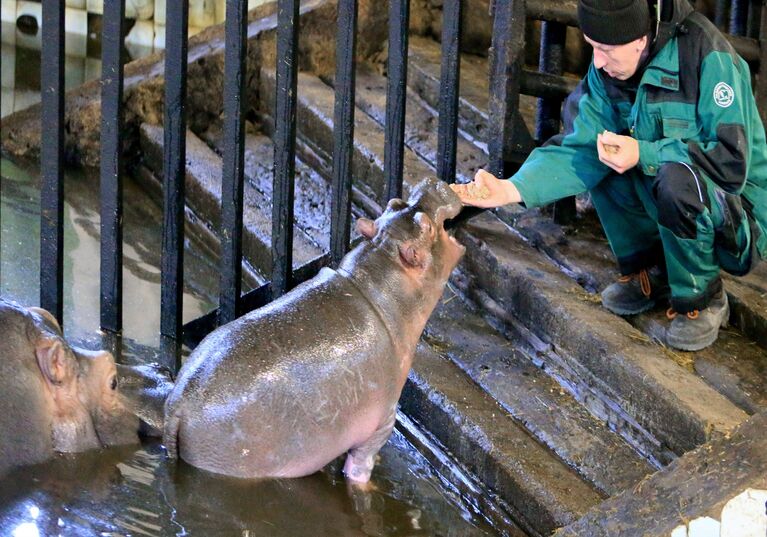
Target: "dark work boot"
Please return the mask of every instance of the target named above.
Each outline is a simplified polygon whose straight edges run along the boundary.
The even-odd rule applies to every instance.
[[[644,269],[637,273],[620,277],[617,282],[610,285],[602,291],[601,298],[603,306],[612,312],[621,315],[631,315],[641,313],[655,306],[658,300],[665,299],[669,294],[669,286],[665,275],[656,267],[651,269]]]
[[[697,351],[709,346],[716,341],[720,327],[726,326],[729,319],[729,305],[726,293],[722,290],[719,294],[712,299],[707,308],[701,311],[695,310],[686,314],[680,314],[669,308],[667,315],[672,321],[667,331],[666,341],[669,346],[686,351]]]

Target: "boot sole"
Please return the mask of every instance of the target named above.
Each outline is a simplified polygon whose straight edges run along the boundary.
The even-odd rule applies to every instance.
[[[684,341],[674,341],[674,339],[667,334],[666,341],[667,345],[680,350],[692,352],[701,350],[713,344],[718,338],[720,328],[724,328],[728,326],[728,324],[730,313],[729,301],[727,301],[725,306],[722,311],[720,322],[716,329],[714,330],[703,339],[694,342]]]

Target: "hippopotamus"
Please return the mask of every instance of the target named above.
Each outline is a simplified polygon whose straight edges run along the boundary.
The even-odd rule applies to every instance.
[[[314,277],[268,305],[220,327],[206,337],[184,363],[165,405],[164,443],[169,457],[179,456],[189,464],[211,472],[244,478],[286,478],[310,475],[348,451],[343,471],[351,482],[368,483],[376,455],[387,440],[394,426],[397,403],[411,366],[417,343],[451,273],[466,249],[444,230],[444,222],[460,213],[462,203],[446,184],[431,178],[416,185],[408,203],[393,198],[376,221],[360,217],[355,225],[363,240],[341,260],[337,269],[324,268]]]
[[[63,337],[61,329],[55,318],[46,310],[34,307],[26,308],[0,298],[0,432],[0,476],[12,467],[43,462],[57,452],[78,452],[100,447],[138,442],[138,418],[128,410],[118,389],[114,357],[108,351],[89,351],[70,346]]]

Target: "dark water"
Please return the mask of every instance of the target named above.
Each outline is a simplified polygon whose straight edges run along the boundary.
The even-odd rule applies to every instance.
[[[58,457],[47,464],[19,470],[0,481],[0,536],[26,537],[49,536],[162,536],[171,535],[230,536],[467,536],[492,534],[491,528],[461,505],[457,498],[444,489],[420,454],[395,431],[372,475],[375,490],[367,493],[347,486],[340,473],[341,462],[334,463],[324,472],[303,479],[259,482],[223,478],[166,460],[158,443]],[[128,359],[133,362],[152,361],[158,348],[161,209],[135,182],[125,178],[124,240],[125,338]],[[65,214],[64,326],[67,339],[89,347],[98,347],[99,275],[99,226],[97,177],[88,172],[68,171],[65,183]],[[39,172],[34,165],[21,166],[4,159],[0,163],[0,295],[28,305],[38,305],[39,265]],[[190,232],[185,245],[184,320],[188,321],[213,307],[218,285],[215,255]]]
[[[140,448],[121,448],[70,456],[61,456],[49,463],[18,471],[0,483],[0,533],[17,537],[94,535],[99,536],[297,536],[472,536],[491,535],[488,528],[449,502],[438,488],[428,466],[397,432],[383,449],[373,476],[375,490],[367,492],[347,485],[340,473],[341,463],[332,464],[323,472],[302,479],[258,481],[224,478],[166,459],[159,444],[147,444]]]

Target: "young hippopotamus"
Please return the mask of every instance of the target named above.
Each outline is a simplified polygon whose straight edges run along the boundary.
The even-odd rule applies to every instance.
[[[459,214],[462,204],[447,184],[431,179],[417,185],[408,203],[393,198],[377,221],[360,218],[356,227],[365,240],[343,258],[337,270],[325,268],[315,277],[270,304],[217,329],[202,341],[181,369],[174,388],[166,402],[164,440],[169,457],[179,456],[190,464],[212,472],[245,478],[296,477],[312,474],[343,453],[349,452],[343,470],[350,481],[368,482],[377,452],[385,444],[394,426],[397,402],[412,363],[415,347],[451,273],[466,249],[444,230],[444,221]]]
[[[128,411],[118,390],[115,365],[112,355],[105,351],[88,351],[70,347],[64,339],[59,325],[50,313],[40,308],[24,308],[0,298],[0,432],[0,477],[12,467],[42,462],[57,452],[77,452],[105,446],[138,442],[138,419]]]

